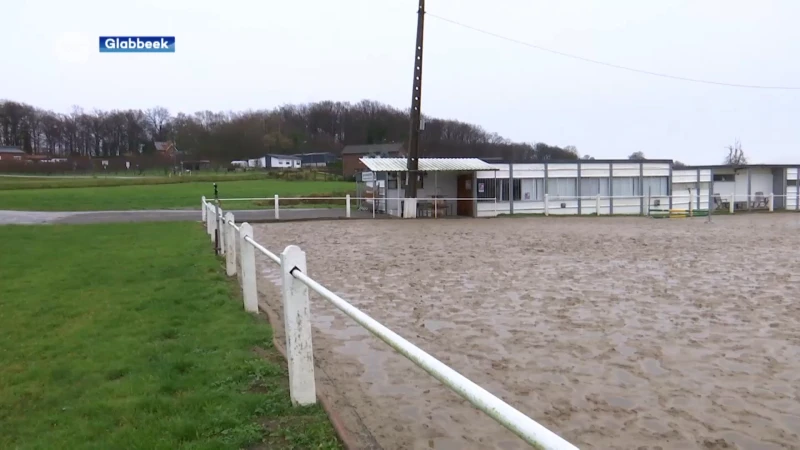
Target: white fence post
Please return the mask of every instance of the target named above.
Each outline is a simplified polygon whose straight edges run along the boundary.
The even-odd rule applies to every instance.
[[[207,210],[205,209],[207,208],[206,204],[206,200],[205,196],[202,196],[201,199],[201,209],[202,221],[205,221],[206,219]]]
[[[212,218],[213,216],[212,225],[212,240],[217,244],[221,245],[221,234],[219,228],[220,223],[219,216],[220,211],[219,206],[215,204],[211,206]],[[219,236],[219,243],[216,242],[216,237]]]
[[[731,197],[729,204],[729,210],[730,214],[734,214],[734,210],[735,196],[736,195],[732,194]]]
[[[769,200],[769,212],[774,212],[774,193],[770,193]]]
[[[545,216],[549,216],[549,197],[548,193],[545,193],[544,196],[544,212]]]
[[[232,276],[236,274],[236,257],[234,237],[235,233],[234,225],[235,221],[234,216],[231,212],[225,214],[223,226],[223,230],[225,230],[225,235],[224,242],[225,246],[226,268],[226,272],[228,276]]]
[[[258,305],[255,258],[255,248],[244,239],[248,237],[253,238],[253,230],[251,225],[245,222],[240,227],[240,252],[242,276],[242,286],[245,310],[252,313],[258,313]]]
[[[347,194],[346,197],[346,218],[350,218],[351,216],[351,199],[349,194]]]
[[[219,252],[220,256],[225,256],[227,248],[226,245],[226,226],[224,222],[224,211],[218,206],[216,206],[216,210],[215,212],[218,216],[216,224],[219,228]]]
[[[274,217],[275,219],[279,219],[279,196],[280,195],[276,194],[274,196]]]
[[[691,189],[688,191],[690,192],[688,208],[688,213],[689,217],[692,217],[693,215],[693,198],[691,194]]]
[[[211,207],[209,203],[207,203],[206,206],[206,222],[207,232],[211,238],[212,242],[214,241],[214,235],[212,225],[212,219],[213,213],[212,215]]]
[[[303,283],[293,277],[291,272],[298,270],[307,275],[306,255],[300,248],[294,245],[289,245],[280,255],[281,262],[283,307],[285,327],[287,360],[289,372],[290,396],[292,403],[296,405],[308,405],[316,403],[313,350],[308,287]]]
[[[599,194],[596,197],[596,214],[598,217],[601,213],[600,208],[601,202],[601,198]]]
[[[241,233],[235,229],[233,229],[234,241],[234,256],[235,254],[234,264],[236,264],[236,271],[237,281],[240,287],[243,286],[242,273],[242,264],[241,253],[242,249],[241,240]]]

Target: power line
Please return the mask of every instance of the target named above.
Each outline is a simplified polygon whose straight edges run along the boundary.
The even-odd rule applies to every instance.
[[[436,19],[477,32],[531,48],[569,58],[607,67],[643,74],[681,81],[740,88],[779,90],[800,90],[800,87],[781,86],[754,85],[730,83],[707,80],[685,77],[650,71],[618,65],[567,53],[547,48],[485,30],[434,14],[427,12],[427,15]]]

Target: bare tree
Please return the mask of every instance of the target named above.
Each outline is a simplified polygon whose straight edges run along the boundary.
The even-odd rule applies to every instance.
[[[748,161],[744,154],[741,144],[741,142],[737,139],[734,144],[727,147],[728,153],[725,159],[724,163],[727,165],[746,165]]]
[[[153,141],[174,140],[178,148],[192,153],[192,157],[221,161],[261,156],[265,153],[338,152],[346,145],[376,143],[400,143],[408,141],[408,111],[368,100],[353,103],[328,101],[299,105],[283,105],[275,108],[237,112],[200,111],[192,114],[178,114],[174,118],[166,108],[158,106],[145,111],[137,110],[86,111],[76,106],[69,114],[59,114],[17,102],[0,100],[0,145],[18,146],[29,152],[71,156],[113,157],[139,154],[141,148],[145,156],[155,153]],[[479,126],[455,120],[426,117],[426,125],[421,137],[421,151],[425,157],[502,157],[512,152],[518,162],[565,160],[577,160],[579,156],[575,146],[558,147],[544,143],[526,143],[514,142]]]
[[[583,156],[580,158],[583,160],[594,160],[595,158],[590,155],[587,154]]]
[[[644,160],[646,159],[644,153],[641,151],[637,151],[628,156],[629,161],[630,160],[635,160],[639,161]]]
[[[673,163],[673,167],[676,168],[682,168],[687,166],[686,164],[680,161],[676,160]]]
[[[150,126],[153,140],[165,140],[167,137],[165,132],[165,128],[170,119],[169,111],[165,108],[160,106],[146,110],[146,116]]]

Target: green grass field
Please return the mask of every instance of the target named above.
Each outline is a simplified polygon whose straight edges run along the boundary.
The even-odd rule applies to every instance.
[[[89,187],[29,188],[0,189],[0,209],[38,211],[93,211],[192,208],[199,209],[201,196],[213,197],[212,181],[202,182],[105,186],[101,184]],[[316,181],[289,181],[262,178],[258,180],[221,181],[217,182],[220,198],[257,198],[272,197],[276,194],[283,197],[292,197],[314,195],[341,196],[355,191],[355,183],[338,181],[334,182]],[[234,202],[225,206],[234,209],[250,209],[265,206],[252,202]],[[87,179],[79,182],[97,181],[102,183],[108,179]],[[16,186],[24,185],[26,181],[16,181]],[[22,178],[12,178],[15,180],[29,180]],[[11,178],[5,178],[6,182]]]
[[[162,171],[149,171],[140,176],[123,173],[119,174],[97,175],[30,175],[0,174],[0,190],[27,189],[40,189],[74,187],[99,187],[172,184],[204,182],[208,183],[237,180],[281,180],[287,177],[293,177],[295,181],[334,181],[335,176],[321,172],[307,171],[300,171],[280,173],[276,172],[271,173],[262,171],[238,172],[218,172],[206,171],[184,176],[164,176]]]
[[[286,367],[271,343],[271,332],[265,320],[244,313],[238,288],[225,276],[205,234],[198,224],[134,224],[0,227],[2,282],[0,286],[0,325],[4,336],[0,343],[0,449],[236,449],[246,447],[277,449],[339,449],[339,444],[324,412],[318,407],[293,408],[289,402]]]

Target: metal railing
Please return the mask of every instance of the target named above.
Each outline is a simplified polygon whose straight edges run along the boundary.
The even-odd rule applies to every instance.
[[[260,252],[280,267],[282,298],[291,402],[296,405],[307,405],[316,403],[316,393],[309,297],[309,290],[314,291],[346,315],[476,407],[531,445],[548,450],[578,450],[576,447],[389,329],[319,283],[308,275],[305,252],[295,245],[288,246],[279,255],[272,252],[253,239],[253,227],[248,223],[236,224],[234,215],[230,212],[224,213],[218,205],[207,202],[204,196],[202,200],[202,218],[212,239],[219,239],[220,254],[225,256],[226,273],[230,276],[238,275],[242,286],[244,307],[246,311],[258,314],[257,278],[255,252]]]
[[[373,218],[380,214],[388,214],[394,216],[400,216],[403,210],[402,205],[407,199],[400,197],[374,196],[360,197],[347,195],[343,197],[281,197],[277,194],[271,197],[257,197],[223,198],[218,200],[222,203],[227,204],[239,202],[270,202],[275,220],[280,218],[282,209],[286,209],[285,203],[289,202],[296,203],[292,206],[301,207],[305,204],[296,202],[308,202],[307,206],[322,205],[330,207],[338,203],[344,202],[342,207],[345,211],[345,218],[351,218],[354,210],[371,212]],[[465,198],[438,196],[416,198],[418,217],[438,217],[453,215],[457,212],[457,202],[462,201],[476,202],[478,198],[469,197]]]
[[[700,195],[695,194],[651,195],[625,195],[561,196],[545,194],[532,199],[519,199],[496,201],[493,206],[490,202],[495,199],[480,199],[478,213],[511,214],[541,214],[545,215],[558,214],[558,211],[567,211],[574,215],[604,215],[633,214],[648,215],[656,210],[683,209],[688,215],[694,212],[726,212],[733,214],[737,211],[800,211],[800,202],[797,194],[736,194],[722,195],[716,194],[709,197],[708,191]],[[776,206],[776,199],[783,199],[779,206]],[[513,203],[513,211],[509,208]]]
[[[480,217],[504,214],[540,214],[548,216],[552,214],[597,215],[638,215],[649,216],[651,212],[670,209],[685,210],[691,215],[695,211],[708,211],[712,213],[726,212],[730,214],[747,211],[800,211],[800,200],[797,194],[748,194],[709,195],[705,192],[701,195],[684,193],[668,195],[622,195],[562,196],[546,194],[526,199],[455,197],[429,197],[416,199],[418,217],[437,217],[457,215],[459,202],[472,202],[475,206],[470,209],[476,217]],[[259,201],[271,203],[271,213],[276,220],[281,219],[281,212],[288,209],[286,203],[291,202],[297,207],[304,207],[303,202],[307,202],[310,210],[321,205],[336,209],[343,209],[343,218],[351,218],[357,210],[357,217],[365,217],[364,213],[371,214],[373,218],[383,215],[399,217],[404,214],[403,204],[409,199],[390,197],[358,197],[347,195],[343,197],[281,197],[275,195],[271,197],[225,198],[218,200],[226,205],[233,203]]]

